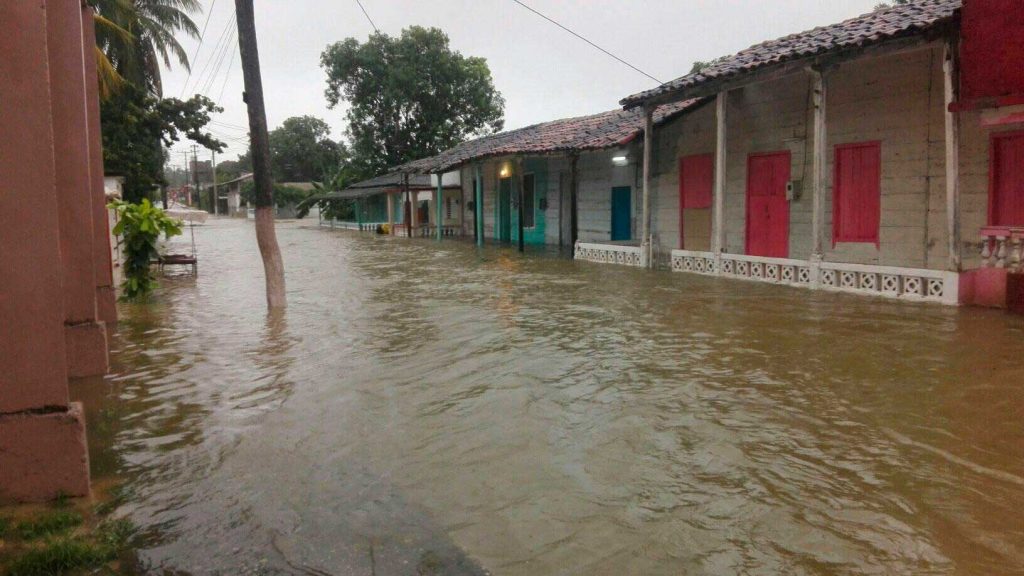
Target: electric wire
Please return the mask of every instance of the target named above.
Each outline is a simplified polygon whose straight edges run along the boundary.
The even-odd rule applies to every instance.
[[[517,4],[560,28],[628,67],[658,83],[659,85],[664,83],[653,76],[602,47],[551,18],[538,11],[519,0],[511,0]]]
[[[219,73],[228,53],[231,49],[236,36],[237,30],[233,30],[228,42],[225,43],[223,47],[219,58],[215,66],[202,91],[204,96],[209,96],[209,92],[216,80],[219,79]]]
[[[183,98],[189,81],[191,77],[192,68],[191,64],[194,63],[202,46],[206,31],[217,0],[213,0],[207,13],[207,15],[200,35],[198,44],[194,52],[188,69],[188,73],[179,98]]]
[[[361,0],[355,0],[359,6],[368,21],[373,28],[375,32],[379,33],[379,29],[369,15],[367,11],[363,5]]]
[[[226,86],[229,80],[231,71],[235,60],[238,54],[237,51],[232,50],[232,54],[231,59],[229,62],[228,68],[218,97],[217,102],[221,102],[223,98],[225,92]]]
[[[233,12],[231,20],[227,22],[218,38],[213,50],[206,60],[205,63],[197,77],[196,81],[193,86],[193,90],[198,92],[198,88],[205,80],[206,74],[217,55],[222,48],[222,46],[232,28],[235,23],[235,18]]]

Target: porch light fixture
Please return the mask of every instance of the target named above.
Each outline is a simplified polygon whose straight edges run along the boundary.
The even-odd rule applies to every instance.
[[[619,154],[621,155],[616,155],[612,157],[612,161],[613,165],[618,166],[624,166],[628,165],[629,161],[628,155],[623,154]]]
[[[511,170],[509,165],[506,163],[502,165],[498,175],[502,178],[508,178],[511,174]]]

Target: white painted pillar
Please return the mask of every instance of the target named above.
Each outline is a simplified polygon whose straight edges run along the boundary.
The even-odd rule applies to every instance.
[[[820,69],[809,69],[813,82],[812,86],[814,110],[813,125],[812,181],[812,245],[811,262],[822,262],[824,253],[824,233],[826,189],[827,139],[826,109],[827,95],[827,87],[824,75]]]
[[[950,42],[946,42],[944,53],[944,66],[945,162],[947,231],[948,237],[948,271],[960,272],[962,265],[960,217],[959,158],[959,124],[957,112],[950,112],[950,107],[957,99],[956,80],[956,59],[955,46]]]
[[[641,266],[648,268],[652,267],[651,226],[650,191],[651,169],[651,162],[653,143],[653,118],[654,106],[644,106],[644,120],[643,169],[642,198]]]
[[[727,120],[726,114],[728,91],[718,92],[716,99],[716,147],[714,173],[712,236],[712,249],[715,259],[715,272],[720,274],[721,266],[721,256],[725,243],[724,214],[724,201],[726,188],[727,134],[726,128]]]

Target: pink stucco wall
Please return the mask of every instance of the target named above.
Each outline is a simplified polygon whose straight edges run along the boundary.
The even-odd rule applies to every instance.
[[[91,123],[88,110],[98,110],[98,100],[90,100],[89,93],[95,90],[94,69],[89,67],[91,38],[83,37],[83,10],[81,0],[0,2],[0,94],[5,109],[16,110],[17,114],[0,114],[0,181],[5,182],[0,204],[3,224],[0,228],[0,402],[0,500],[46,500],[59,494],[82,495],[89,493],[89,474],[82,407],[69,402],[68,377],[104,373],[107,363],[105,327],[99,315],[98,288],[109,287],[109,243],[105,229],[93,228],[98,214],[96,185],[102,191],[102,166],[97,117]]]

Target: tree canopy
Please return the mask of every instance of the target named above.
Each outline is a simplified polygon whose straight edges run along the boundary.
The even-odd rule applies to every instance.
[[[414,26],[404,30],[398,38],[377,32],[364,43],[352,38],[329,45],[321,55],[321,65],[327,73],[326,97],[331,108],[344,101],[350,106],[346,114],[353,166],[363,176],[376,175],[391,167],[413,159],[436,154],[468,138],[499,131],[503,128],[504,99],[495,88],[485,58],[463,56],[450,48],[448,36],[439,29]]]
[[[204,130],[211,114],[222,110],[209,99],[198,95],[184,101],[174,98],[158,98],[146,93],[129,82],[107,101],[102,103],[101,122],[105,171],[125,176],[124,199],[133,203],[149,197],[154,187],[164,183],[161,175],[165,157],[161,145],[169,147],[183,136],[211,150],[222,151],[226,145]]]
[[[274,179],[279,182],[308,182],[321,179],[326,172],[335,168],[347,155],[347,150],[344,144],[329,139],[330,128],[326,122],[311,115],[287,118],[282,125],[269,133],[269,142],[271,157],[271,166]]]

